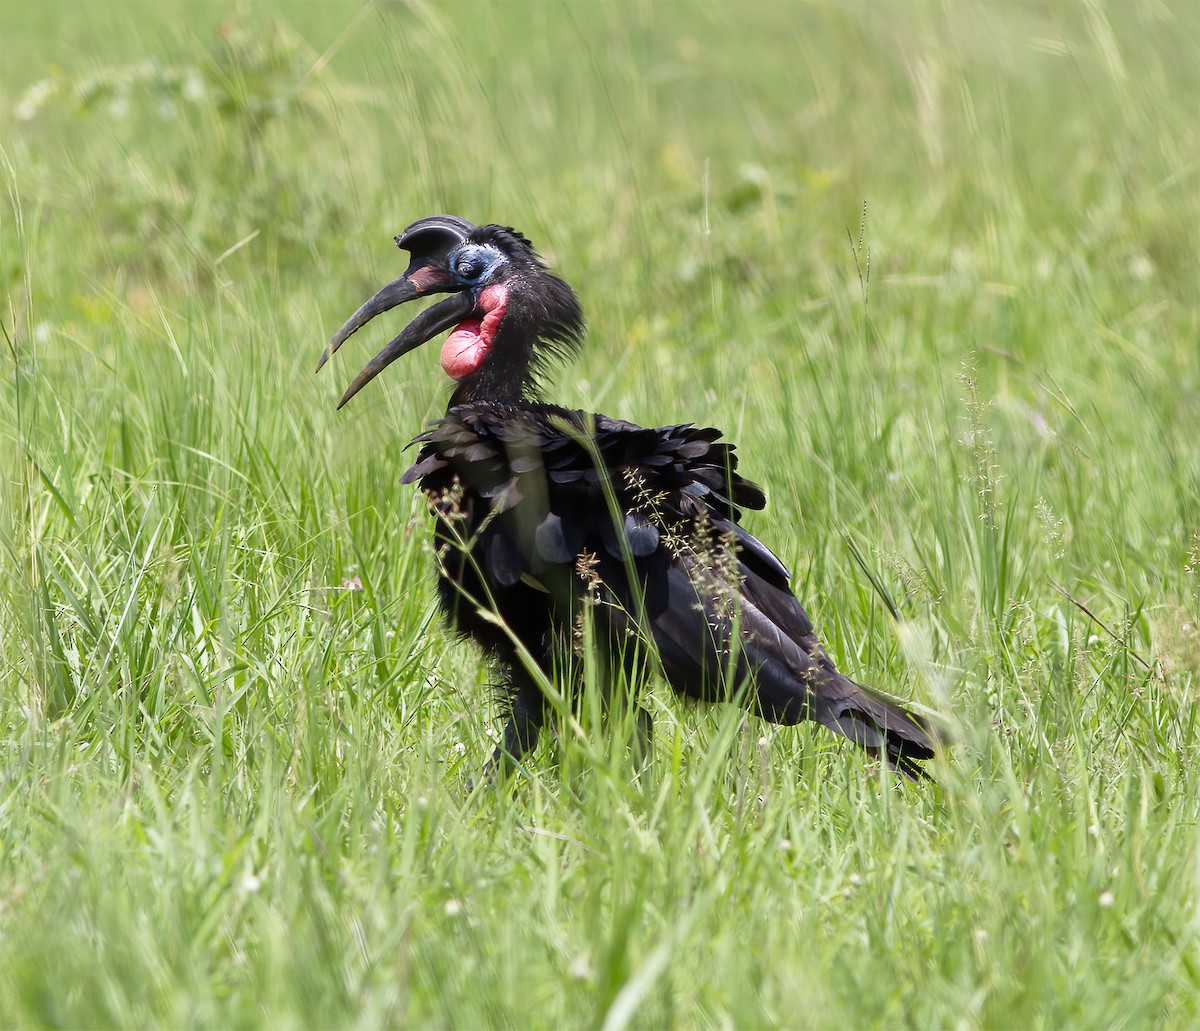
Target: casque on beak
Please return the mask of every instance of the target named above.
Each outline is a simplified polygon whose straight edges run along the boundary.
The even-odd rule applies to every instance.
[[[413,259],[405,273],[372,296],[339,328],[323,352],[316,368],[317,373],[346,340],[371,319],[406,302],[435,293],[461,290],[447,266],[448,254],[465,239],[474,226],[453,216],[434,216],[416,221],[396,238],[397,246],[412,252]],[[347,389],[338,405],[339,410],[364,386],[395,360],[471,316],[475,302],[468,293],[458,293],[420,313],[365,366]]]

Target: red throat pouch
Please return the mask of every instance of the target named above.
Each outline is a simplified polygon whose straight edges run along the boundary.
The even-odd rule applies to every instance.
[[[507,288],[501,285],[486,288],[480,295],[480,305],[486,313],[482,320],[473,319],[462,322],[452,331],[443,344],[440,359],[443,370],[453,379],[459,380],[478,369],[491,349],[499,323],[504,314],[507,298]]]

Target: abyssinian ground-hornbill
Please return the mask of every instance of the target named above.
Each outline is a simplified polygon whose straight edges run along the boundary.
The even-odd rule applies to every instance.
[[[502,667],[509,716],[492,765],[519,759],[536,744],[548,703],[526,663],[530,658],[552,679],[571,666],[583,611],[589,613],[606,657],[638,676],[651,653],[676,692],[707,701],[738,700],[767,720],[787,725],[810,718],[863,746],[909,777],[916,777],[939,739],[932,725],[838,672],[816,636],[811,621],[789,588],[789,572],[773,554],[740,525],[741,510],[764,508],[764,493],[737,473],[737,455],[717,430],[686,424],[652,429],[539,401],[539,375],[547,358],[576,351],[585,325],[575,292],[545,266],[527,239],[513,229],[438,215],[417,220],[395,239],[412,257],[406,272],[366,301],[334,335],[317,368],[371,318],[413,299],[446,292],[449,297],[421,312],[368,364],[346,390],[339,409],[391,362],[448,329],[441,353],[442,369],[457,382],[445,416],[419,435],[420,453],[401,481],[419,483],[435,510],[440,600],[454,627],[478,641]]]

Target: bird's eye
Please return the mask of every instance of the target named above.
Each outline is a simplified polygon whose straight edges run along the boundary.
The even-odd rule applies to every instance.
[[[469,282],[475,281],[483,274],[487,267],[487,263],[482,255],[477,253],[462,255],[456,262],[455,271],[458,277],[463,280]]]

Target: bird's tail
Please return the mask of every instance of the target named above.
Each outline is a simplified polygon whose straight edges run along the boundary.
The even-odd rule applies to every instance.
[[[911,713],[895,702],[850,680],[839,673],[834,673],[842,682],[839,691],[828,693],[834,696],[818,701],[815,716],[817,721],[857,743],[874,756],[883,758],[892,769],[913,781],[919,781],[927,776],[921,764],[934,756],[935,749],[945,742],[945,735],[933,724],[919,715]]]

